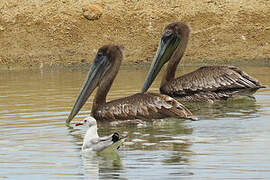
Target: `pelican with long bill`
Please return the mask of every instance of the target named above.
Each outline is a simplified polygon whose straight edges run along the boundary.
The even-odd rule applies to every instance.
[[[91,114],[96,120],[128,120],[139,119],[146,120],[159,119],[167,117],[172,117],[188,119],[194,119],[191,112],[183,105],[174,99],[168,96],[154,93],[139,93],[126,97],[108,102],[106,101],[106,97],[119,70],[123,56],[123,47],[116,45],[105,45],[99,49],[83,85],[66,122],[68,125],[80,110],[96,87],[98,89],[94,98]]]
[[[238,68],[233,66],[204,66],[194,71],[176,78],[175,77],[177,66],[182,58],[186,49],[190,33],[190,29],[188,25],[182,22],[175,22],[166,26],[164,30],[155,56],[141,91],[143,93],[147,91],[164,65],[168,62],[167,68],[160,84],[160,90],[161,94],[165,94],[175,98],[181,102],[213,102],[217,100],[226,100],[229,98],[236,97],[239,95],[245,95],[249,96],[256,92],[260,88],[265,88],[257,80]]]

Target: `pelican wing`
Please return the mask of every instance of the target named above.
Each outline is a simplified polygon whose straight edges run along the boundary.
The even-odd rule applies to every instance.
[[[236,92],[243,89],[257,89],[262,87],[258,81],[236,67],[232,66],[204,66],[190,73],[186,74],[171,81],[162,87],[160,89],[161,93],[167,94],[174,97],[183,97],[188,96],[186,97],[194,96],[196,99],[196,96],[208,96],[214,99],[220,97],[226,97],[229,95],[225,91]]]
[[[157,94],[153,93],[137,93],[137,94],[120,99],[109,102],[102,106],[95,112],[94,116],[99,119],[106,119],[111,120],[120,119],[124,120],[129,119],[142,119],[146,120],[157,119],[168,117],[173,117],[189,119],[194,119],[191,112],[184,106],[180,103],[174,99],[166,95]]]

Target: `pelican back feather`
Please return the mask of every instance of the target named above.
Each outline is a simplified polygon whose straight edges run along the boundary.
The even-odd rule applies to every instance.
[[[212,101],[220,99],[226,99],[246,89],[247,90],[252,93],[256,92],[257,89],[264,87],[254,78],[249,75],[238,68],[233,66],[205,66],[198,69],[197,70],[174,79],[161,87],[160,86],[160,90],[162,94],[166,94],[170,96],[180,98],[180,101]]]
[[[183,105],[174,99],[168,96],[154,93],[138,93],[131,96],[111,101],[98,107],[96,111],[92,113],[95,118],[99,120],[123,120],[140,119],[147,120],[158,119],[168,117],[173,117],[187,119],[194,119],[191,112]]]

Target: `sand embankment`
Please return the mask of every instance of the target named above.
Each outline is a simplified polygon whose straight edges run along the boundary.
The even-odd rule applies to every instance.
[[[167,23],[181,20],[191,25],[192,32],[187,51],[183,60],[184,63],[215,63],[254,62],[258,64],[270,64],[270,0],[239,0],[227,1],[203,0],[199,1],[181,0],[107,0],[94,1],[86,0],[47,0],[25,1],[17,0],[0,1],[0,66],[10,66],[14,65],[25,66],[33,66],[42,63],[46,65],[59,64],[73,64],[79,62],[90,62],[100,46],[109,43],[125,45],[125,63],[139,63],[152,61],[162,30]]]

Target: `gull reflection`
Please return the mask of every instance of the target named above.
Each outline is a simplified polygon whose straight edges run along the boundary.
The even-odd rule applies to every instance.
[[[81,156],[82,158],[85,175],[86,176],[93,180],[98,179],[102,176],[106,177],[110,179],[114,178],[115,176],[119,176],[119,173],[114,173],[117,172],[123,169],[119,154],[117,152],[113,151],[101,153],[97,153],[89,151],[87,152],[82,152]]]

